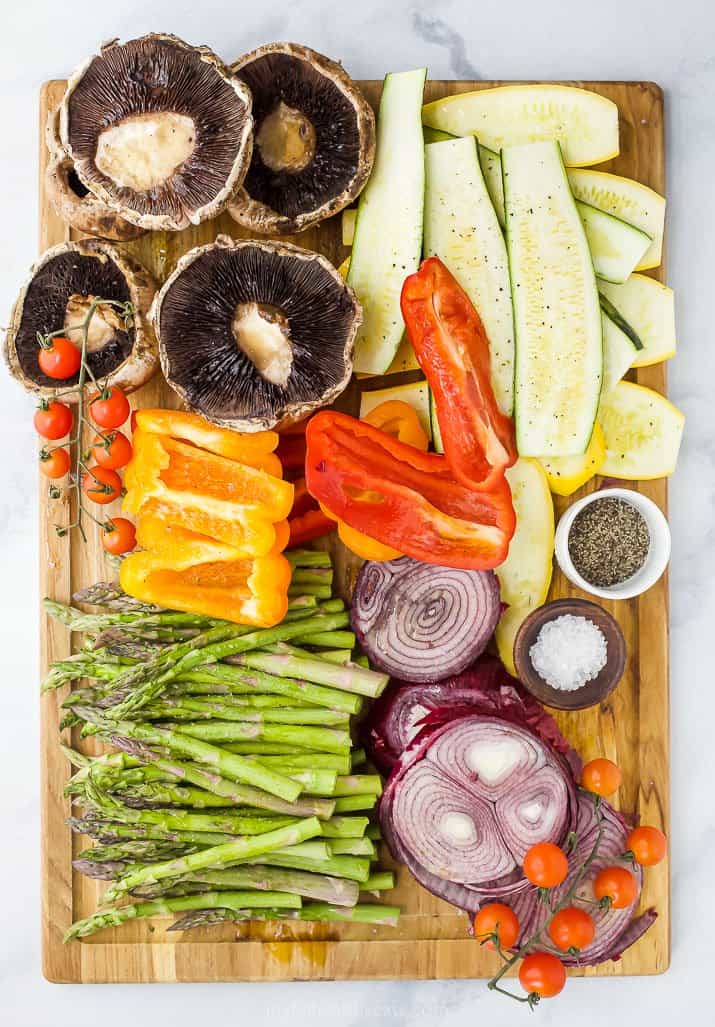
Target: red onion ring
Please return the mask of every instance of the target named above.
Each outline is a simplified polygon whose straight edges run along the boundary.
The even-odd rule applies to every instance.
[[[375,665],[386,672],[412,682],[424,682],[458,673],[470,665],[482,653],[493,633],[500,615],[499,585],[495,574],[490,571],[462,570],[423,564],[407,557],[390,561],[365,563],[358,576],[352,601],[351,622],[362,648]]]

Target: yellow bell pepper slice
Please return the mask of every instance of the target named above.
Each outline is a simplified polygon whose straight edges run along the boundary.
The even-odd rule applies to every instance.
[[[278,444],[278,436],[276,432],[268,431],[246,434],[215,426],[198,415],[186,412],[160,409],[143,409],[136,412],[136,426],[143,430],[180,439],[193,444],[200,448],[237,461],[255,466],[255,461],[274,451]]]

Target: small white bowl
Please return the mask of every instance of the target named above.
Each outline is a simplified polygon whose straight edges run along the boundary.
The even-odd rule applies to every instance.
[[[667,567],[671,549],[671,536],[667,520],[657,505],[647,497],[631,489],[617,488],[607,488],[592,493],[573,504],[560,518],[555,536],[555,555],[559,566],[570,582],[586,592],[604,599],[629,599],[644,593],[656,583]],[[645,519],[650,535],[650,546],[647,558],[640,570],[620,584],[607,587],[599,587],[588,582],[578,573],[569,554],[568,539],[572,523],[579,512],[596,500],[610,497],[624,500],[636,508]]]

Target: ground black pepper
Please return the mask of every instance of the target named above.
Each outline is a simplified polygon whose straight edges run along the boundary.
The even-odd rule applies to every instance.
[[[635,506],[620,498],[607,497],[593,501],[577,514],[569,531],[568,542],[569,554],[576,570],[587,582],[598,587],[607,587],[620,584],[630,578],[641,569],[647,558],[650,546],[650,533],[645,519]]]

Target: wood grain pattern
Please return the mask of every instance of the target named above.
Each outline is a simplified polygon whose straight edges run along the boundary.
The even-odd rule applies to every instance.
[[[58,748],[59,706],[66,692],[43,697],[41,724],[42,776],[42,935],[44,975],[56,982],[131,982],[431,978],[478,978],[493,974],[495,959],[467,937],[467,917],[423,890],[400,867],[396,891],[389,898],[405,910],[398,929],[346,924],[244,925],[198,930],[176,938],[162,930],[169,922],[159,922],[153,933],[146,922],[136,922],[63,947],[61,937],[72,921],[95,910],[102,886],[73,872],[70,861],[83,845],[64,825],[69,808],[61,793],[71,770]],[[636,601],[605,604],[621,623],[628,646],[627,674],[615,692],[600,708],[556,716],[564,732],[586,759],[603,754],[617,761],[624,771],[621,806],[668,830],[669,795],[668,732],[668,585],[665,577],[648,594]],[[621,154],[602,168],[630,176],[664,192],[663,96],[654,83],[618,83],[585,83],[618,104],[621,121]],[[63,501],[51,503],[43,498],[40,512],[41,592],[62,600],[106,574],[96,530],[85,548],[75,537],[58,539],[51,524],[71,522],[71,512]],[[617,962],[585,970],[584,975],[612,976],[661,973],[669,964],[669,882],[667,865],[648,870],[641,906],[658,908],[659,918],[653,928]],[[227,216],[177,234],[149,234],[126,247],[163,281],[181,254],[193,246],[211,240],[220,231],[236,236],[247,234]],[[340,238],[339,217],[293,240],[324,253],[337,265],[347,255]],[[72,237],[49,206],[42,183],[46,154],[41,142],[40,250]],[[41,618],[42,669],[70,652],[67,632]],[[133,397],[134,405],[179,405],[159,376]],[[434,81],[427,83],[426,99],[502,83]],[[48,111],[58,104],[65,84],[57,80],[42,87],[40,108],[41,134]],[[343,549],[335,555],[343,591],[349,592],[358,564]],[[664,393],[666,384],[664,365],[638,370],[636,380]],[[340,405],[354,411],[360,389],[385,386],[384,378],[354,382]],[[657,480],[638,487],[665,509],[667,483]],[[551,596],[579,595],[557,572]],[[381,83],[366,82],[363,90],[374,105],[379,99]],[[420,374],[409,372],[391,381],[416,379]],[[556,499],[558,513],[568,502]],[[663,267],[653,274],[662,280]]]

